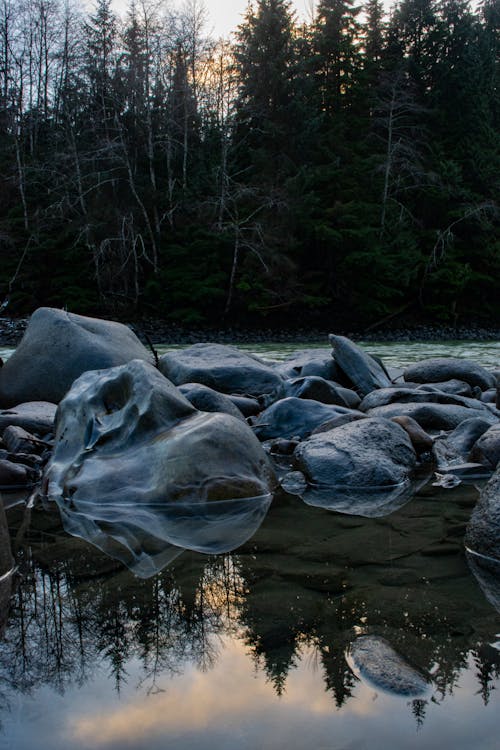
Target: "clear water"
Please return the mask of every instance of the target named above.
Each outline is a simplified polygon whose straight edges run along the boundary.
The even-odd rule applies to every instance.
[[[463,533],[479,490],[466,484],[447,491],[428,484],[406,505],[385,518],[369,519],[343,515],[306,505],[298,498],[286,495],[275,498],[263,522],[251,539],[231,554],[209,556],[185,551],[158,575],[143,581],[91,546],[63,533],[57,515],[35,508],[28,525],[22,507],[8,498],[7,518],[20,576],[0,581],[0,746],[20,750],[123,750],[163,750],[170,747],[182,750],[443,750],[497,750],[500,725],[500,615],[487,597],[490,593],[469,569],[463,546]],[[401,659],[429,680],[429,693],[419,698],[399,694],[395,685],[383,688],[367,674],[355,677],[348,654],[353,643],[365,633],[385,640]],[[494,356],[495,344],[486,344],[478,362]],[[404,345],[409,362],[424,355],[413,355],[412,346]]]

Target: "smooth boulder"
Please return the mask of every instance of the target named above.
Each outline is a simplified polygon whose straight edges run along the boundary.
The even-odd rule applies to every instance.
[[[14,353],[0,370],[0,407],[12,407],[24,402],[43,401],[57,403],[62,399],[77,377],[86,371],[107,368],[123,364],[133,359],[139,359],[153,363],[153,356],[127,326],[114,322],[82,316],[51,308],[39,308],[32,315],[22,340]]]
[[[363,396],[379,388],[389,387],[391,383],[389,376],[381,364],[346,337],[329,334],[329,340],[333,350],[332,355],[338,367],[342,370],[358,392]]]
[[[223,393],[256,397],[263,396],[266,401],[277,399],[283,393],[283,378],[271,367],[258,358],[231,346],[209,343],[198,343],[184,350],[167,353],[160,358],[159,365],[160,372],[176,385],[197,382]]]
[[[264,450],[246,423],[227,414],[200,412],[156,369],[143,361],[135,360],[124,366],[86,373],[77,380],[58,408],[55,447],[44,478],[47,500],[57,503],[67,530],[86,539],[120,559],[132,558],[133,564],[143,571],[152,570],[155,557],[165,555],[165,543],[204,551],[224,551],[245,541],[269,504],[276,478]],[[110,543],[122,550],[110,552]]]
[[[464,381],[472,387],[477,386],[483,391],[496,386],[496,379],[494,375],[483,367],[470,360],[453,357],[444,357],[427,359],[411,365],[404,370],[404,380],[421,383],[429,383],[445,381],[454,379]]]
[[[338,416],[353,413],[348,407],[326,404],[313,400],[288,397],[274,403],[265,410],[253,421],[252,426],[257,437],[261,440],[268,440],[278,438],[284,438],[305,437],[321,424]]]
[[[482,408],[477,409],[454,404],[427,403],[393,403],[369,409],[366,413],[370,416],[390,419],[399,416],[410,416],[423,428],[427,430],[438,431],[442,430],[447,431],[453,430],[466,420],[473,418],[481,418],[493,425],[498,422],[498,418],[492,413]]]
[[[481,491],[480,497],[473,511],[467,527],[465,538],[465,546],[471,553],[500,562],[500,467]]]
[[[229,397],[204,385],[197,383],[189,383],[178,386],[180,391],[197,410],[208,412],[219,412],[229,414],[238,419],[245,419],[242,413]]]
[[[38,435],[45,435],[53,430],[57,406],[53,403],[36,401],[19,404],[11,408],[0,411],[0,435],[8,426],[17,426],[34,433]]]
[[[485,430],[475,443],[471,449],[470,456],[470,461],[476,461],[493,470],[495,470],[500,463],[500,423]]]
[[[359,398],[355,392],[318,376],[306,376],[285,381],[285,395],[288,397],[294,397],[315,400],[327,404],[331,404],[338,405],[350,408],[357,408],[360,402]]]
[[[489,422],[478,417],[465,420],[447,435],[437,437],[433,446],[433,452],[439,471],[461,463],[467,462],[472,448],[478,440],[491,426]]]

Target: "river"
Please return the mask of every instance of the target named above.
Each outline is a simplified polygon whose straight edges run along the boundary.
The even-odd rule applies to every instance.
[[[65,535],[55,514],[36,508],[26,532],[20,505],[9,509],[7,516],[20,571],[0,651],[0,747],[21,750],[165,750],[327,750],[497,750],[500,730],[500,615],[493,605],[488,582],[473,575],[463,549],[463,532],[478,492],[473,484],[443,490],[427,482],[408,504],[383,519],[346,516],[304,504],[299,498],[284,494],[276,497],[254,537],[232,553],[213,557],[186,551],[154,577],[141,580],[85,542]],[[370,344],[367,348],[393,367],[428,356],[466,355],[487,366],[499,366],[500,342]],[[382,645],[402,679],[388,678],[377,663],[363,664],[358,654],[366,636]],[[272,360],[283,357],[292,347],[245,347]],[[403,687],[405,673],[418,674],[421,684],[414,692]]]

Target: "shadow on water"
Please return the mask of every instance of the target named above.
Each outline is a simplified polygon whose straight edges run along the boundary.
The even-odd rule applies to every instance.
[[[179,674],[191,664],[206,670],[217,663],[220,639],[224,634],[242,639],[258,670],[283,696],[290,675],[306,647],[314,649],[332,705],[342,707],[350,702],[359,679],[379,685],[393,695],[403,694],[400,686],[412,669],[429,683],[432,697],[416,695],[409,705],[419,725],[424,722],[427,702],[443,703],[451,698],[468,663],[473,659],[477,691],[486,705],[500,673],[500,659],[497,649],[498,616],[469,569],[463,547],[464,529],[478,493],[465,485],[445,492],[427,484],[412,501],[389,516],[374,518],[348,516],[309,506],[289,494],[277,497],[269,511],[261,505],[261,527],[235,553],[213,556],[186,551],[157,575],[142,581],[93,546],[64,534],[57,514],[34,509],[30,528],[16,552],[22,578],[10,603],[10,614],[0,652],[0,687],[5,707],[13,696],[48,684],[60,692],[84,684],[101,667],[112,673],[118,691],[126,678],[127,665],[132,658],[141,664],[141,687],[153,693],[164,676]],[[365,637],[377,640],[382,662],[360,660]],[[22,522],[22,508],[14,507],[7,512],[11,535],[15,535]],[[2,618],[9,609],[10,582],[0,588]],[[1,543],[3,569],[12,567],[7,544]],[[180,517],[178,543],[192,521]],[[358,653],[358,675],[348,663],[351,654]],[[383,675],[388,659],[396,671]],[[5,536],[5,518],[1,517],[0,531]]]

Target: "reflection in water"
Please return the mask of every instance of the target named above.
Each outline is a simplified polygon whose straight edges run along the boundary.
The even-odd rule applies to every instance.
[[[415,724],[420,725],[421,748],[439,748],[445,740],[459,747],[493,747],[498,731],[498,701],[493,691],[500,677],[500,661],[495,646],[500,628],[498,616],[469,572],[462,546],[463,531],[477,494],[463,485],[447,492],[426,485],[413,501],[386,518],[357,518],[312,508],[287,495],[275,501],[254,537],[232,554],[209,557],[188,551],[156,576],[142,581],[86,543],[63,534],[56,516],[35,509],[32,524],[17,556],[23,577],[11,605],[11,614],[0,653],[1,720],[14,748],[64,748],[164,748],[166,740],[180,748],[259,747],[283,748],[330,747],[332,735],[341,747],[361,748],[369,735],[371,748],[416,748]],[[376,636],[420,674],[432,674],[432,700],[386,694],[372,683],[357,681],[344,656],[356,639]],[[14,534],[22,520],[20,509],[9,510],[9,524]],[[16,706],[22,706],[22,721],[15,723]]]
[[[78,511],[71,504],[59,503],[61,517],[65,528],[69,533],[89,541],[105,553],[122,562],[141,578],[151,577],[168,565],[186,549],[209,554],[218,554],[230,551],[242,545],[253,535],[264,519],[272,500],[270,493],[258,497],[240,498],[228,500],[162,502],[141,501],[135,504],[128,502],[107,503],[78,501]]]

